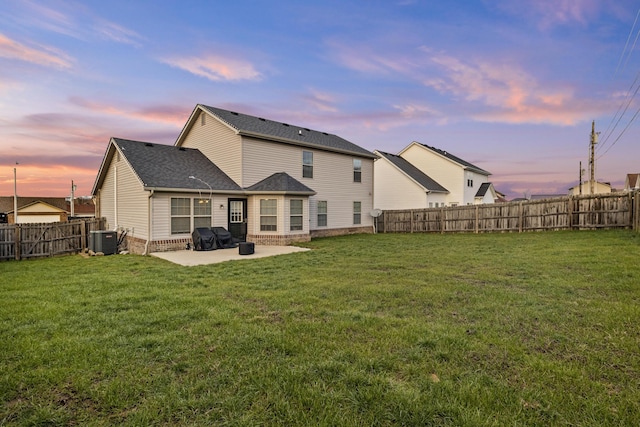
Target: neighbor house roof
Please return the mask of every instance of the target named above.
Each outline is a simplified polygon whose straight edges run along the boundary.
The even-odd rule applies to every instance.
[[[93,191],[94,195],[104,179],[105,168],[114,156],[116,147],[129,164],[145,189],[214,191],[212,192],[242,192],[241,187],[237,184],[197,149],[186,148],[117,138],[112,138],[98,175]]]
[[[278,193],[304,195],[314,195],[316,192],[284,172],[280,172],[272,175],[245,189],[249,193]]]
[[[479,197],[481,198],[485,196],[486,194],[490,189],[492,184],[488,182],[484,182],[486,183],[482,183],[475,196],[475,197]]]
[[[491,173],[460,158],[455,156],[448,152],[434,147],[429,146],[425,144],[419,144],[424,147],[453,161],[459,164],[465,168],[465,169],[470,170],[477,173],[485,175],[491,175]]]
[[[637,188],[639,183],[640,174],[636,173],[629,173],[631,174],[627,174],[627,184],[630,189]]]
[[[311,129],[307,127],[276,121],[205,105],[198,103],[175,145],[180,145],[181,138],[188,126],[195,118],[195,113],[200,109],[207,112],[230,127],[241,135],[301,146],[349,154],[362,157],[375,159],[375,155],[367,150],[336,135]]]
[[[448,190],[416,167],[403,158],[399,156],[384,152],[376,151],[376,153],[390,162],[428,191],[433,192],[448,193]]]
[[[18,210],[28,205],[31,205],[37,202],[41,202],[65,211],[68,211],[68,203],[64,197],[24,197],[18,196],[17,199]],[[8,213],[9,212],[13,212],[14,208],[14,196],[0,196],[0,212]]]

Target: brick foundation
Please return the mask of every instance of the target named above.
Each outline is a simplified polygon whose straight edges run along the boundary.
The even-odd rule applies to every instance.
[[[314,230],[311,231],[311,238],[329,237],[345,235],[354,234],[373,234],[373,227],[369,226],[364,226],[362,227],[354,227],[334,229]]]
[[[285,246],[296,243],[303,242],[309,242],[313,238],[337,236],[352,234],[373,233],[372,227],[350,227],[336,229],[316,230],[312,231],[308,234],[288,235],[284,236],[280,235],[247,235],[247,241],[255,243],[256,245],[279,246]],[[149,242],[148,252],[163,252],[181,250],[185,249],[187,243],[192,244],[192,240],[189,236],[188,238],[157,240]],[[144,254],[147,240],[128,236],[125,238],[127,250],[133,254]]]
[[[165,252],[185,249],[187,243],[192,244],[192,238],[180,238],[182,239],[160,240],[149,242],[148,252]],[[147,241],[143,239],[132,237],[126,237],[128,250],[131,254],[144,254],[145,246]]]
[[[311,240],[310,234],[303,234],[301,235],[289,235],[285,236],[277,235],[247,235],[246,241],[253,242],[258,245],[273,246],[286,246],[294,243],[303,242],[307,242]]]

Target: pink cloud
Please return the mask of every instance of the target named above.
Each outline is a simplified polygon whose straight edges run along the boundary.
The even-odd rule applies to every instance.
[[[239,81],[243,80],[256,81],[261,80],[263,76],[254,66],[251,62],[241,59],[213,54],[208,55],[187,57],[175,57],[162,59],[161,61],[173,67],[182,69],[195,75],[203,77],[213,81]]]
[[[185,107],[173,105],[159,105],[139,108],[135,107],[120,106],[116,106],[106,103],[99,102],[77,97],[72,97],[68,100],[73,104],[81,107],[92,112],[114,116],[139,119],[150,122],[162,123],[182,128],[192,109],[191,107]]]
[[[533,77],[520,67],[497,61],[489,61],[464,62],[456,58],[442,54],[436,54],[430,58],[432,62],[440,67],[444,72],[438,79],[425,80],[424,84],[432,87],[442,93],[450,93],[467,101],[477,102],[492,108],[471,115],[478,120],[511,123],[545,123],[559,125],[572,125],[584,120],[585,107],[580,100],[576,100],[571,87],[554,87],[550,85],[544,87]]]
[[[315,109],[323,112],[334,113],[338,112],[338,108],[336,105],[337,101],[337,97],[329,93],[320,91],[312,88],[309,92],[300,97]]]
[[[576,23],[580,25],[586,25],[591,21],[597,19],[598,15],[604,8],[604,2],[601,0],[534,0],[520,1],[504,0],[496,4],[499,8],[513,15],[520,16],[533,21],[537,22],[539,29],[546,30],[561,25],[570,25]]]
[[[47,47],[42,47],[38,48],[32,47],[22,44],[10,39],[2,34],[0,34],[0,57],[11,59],[15,59],[47,67],[62,68],[70,68],[73,62],[69,56],[53,48]]]

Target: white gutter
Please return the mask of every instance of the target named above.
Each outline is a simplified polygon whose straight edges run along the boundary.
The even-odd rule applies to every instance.
[[[152,217],[151,213],[152,213],[151,209],[152,205],[151,200],[154,194],[154,190],[152,189],[149,194],[148,199],[148,207],[147,211],[148,216],[147,220],[147,241],[146,241],[144,250],[143,255],[148,255],[148,251],[150,242],[152,238]]]

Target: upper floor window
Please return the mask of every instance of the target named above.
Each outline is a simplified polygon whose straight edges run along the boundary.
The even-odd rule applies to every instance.
[[[353,181],[356,182],[361,182],[362,166],[362,161],[359,159],[354,159],[353,162]]]
[[[296,231],[303,230],[303,200],[297,199],[291,199],[290,202],[290,231]]]
[[[467,186],[469,187],[473,187],[473,179],[467,179]]]
[[[359,201],[354,201],[353,204],[353,223],[354,225],[359,224],[361,224],[361,202]]]
[[[277,199],[260,199],[260,231],[277,231]]]
[[[303,178],[313,178],[313,153],[309,151],[303,151],[303,172],[302,174]]]

